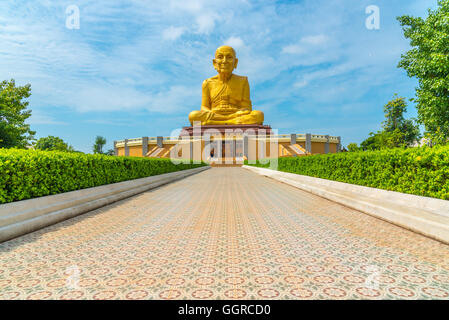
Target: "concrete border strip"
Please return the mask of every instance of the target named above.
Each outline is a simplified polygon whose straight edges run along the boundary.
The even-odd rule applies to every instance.
[[[132,180],[79,190],[58,194],[4,204],[0,205],[0,242],[2,242],[68,219],[95,209],[149,190],[203,171],[209,169],[209,166],[179,171]]]
[[[397,225],[421,234],[445,243],[449,245],[449,201],[439,199],[408,194],[356,185],[313,177],[244,165],[242,167],[261,175],[277,180],[338,203]]]

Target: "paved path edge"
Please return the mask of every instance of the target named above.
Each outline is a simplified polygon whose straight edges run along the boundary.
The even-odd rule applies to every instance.
[[[201,172],[210,168],[210,166],[206,166],[197,168],[184,170],[127,181],[53,195],[9,203],[0,205],[0,243],[37,230],[104,206],[149,190],[187,177]]]
[[[295,187],[373,216],[447,244],[449,244],[449,201],[419,196],[384,190],[317,178],[263,168],[244,165],[241,167],[256,173],[290,185]]]

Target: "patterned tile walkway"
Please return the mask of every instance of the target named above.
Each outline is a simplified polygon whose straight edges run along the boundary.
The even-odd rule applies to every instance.
[[[0,244],[0,298],[5,299],[361,299],[449,299],[449,246],[440,243],[348,208],[240,168],[214,168],[199,174],[116,203],[22,237]]]

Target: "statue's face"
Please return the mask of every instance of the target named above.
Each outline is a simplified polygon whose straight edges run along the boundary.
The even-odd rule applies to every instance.
[[[234,52],[231,48],[221,47],[219,48],[218,48],[215,54],[215,59],[213,59],[213,64],[215,69],[220,73],[232,73],[232,72],[237,66],[238,60],[235,56]]]

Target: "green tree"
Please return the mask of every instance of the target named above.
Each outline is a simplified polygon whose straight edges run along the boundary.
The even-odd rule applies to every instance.
[[[35,148],[36,149],[52,151],[60,151],[75,152],[74,148],[63,141],[61,138],[53,136],[47,136],[49,137],[45,137],[38,139],[34,146]]]
[[[403,115],[407,109],[407,105],[405,98],[395,95],[394,99],[388,102],[384,107],[385,121],[382,122],[382,130],[375,133],[370,133],[370,137],[363,141],[359,146],[364,150],[374,150],[386,148],[404,147],[408,147],[420,138],[420,133],[419,126],[416,124],[414,119],[405,119]]]
[[[31,96],[31,85],[29,84],[22,86],[16,86],[15,82],[12,78],[10,81],[2,81],[0,84],[0,147],[7,148],[15,147],[20,148],[25,148],[34,138],[35,131],[30,130],[30,125],[25,123],[25,120],[31,116],[31,110],[26,110],[29,102],[23,100]]]
[[[104,154],[112,156],[115,155],[115,151],[112,149],[110,149]]]
[[[95,142],[93,146],[93,152],[96,154],[103,154],[103,148],[106,143],[106,139],[105,138],[101,136],[97,136],[95,140]]]
[[[407,105],[405,101],[405,98],[401,97],[397,97],[397,95],[395,95],[393,100],[389,101],[384,107],[384,114],[386,119],[382,122],[382,126],[385,131],[391,132],[399,128],[400,129],[403,124],[405,120],[403,114],[406,110]]]
[[[348,143],[347,150],[350,152],[355,152],[360,150],[357,144],[355,143],[350,143],[349,145]]]
[[[379,142],[388,147],[392,147],[409,146],[421,137],[419,127],[414,119],[405,119],[403,115],[407,110],[407,105],[405,98],[395,95],[393,100],[389,101],[384,107],[384,112],[386,120],[382,123],[383,133],[379,137]]]
[[[372,150],[381,149],[381,145],[379,139],[380,132],[376,133],[371,132],[369,137],[360,143],[360,148],[363,150]]]
[[[416,89],[416,99],[418,114],[418,121],[425,126],[426,136],[431,139],[434,143],[447,143],[449,136],[449,0],[438,0],[438,7],[435,11],[429,9],[427,18],[413,17],[405,15],[397,18],[403,28],[404,36],[410,40],[411,49],[403,55],[398,67],[405,69],[409,77],[416,77],[420,83]]]

